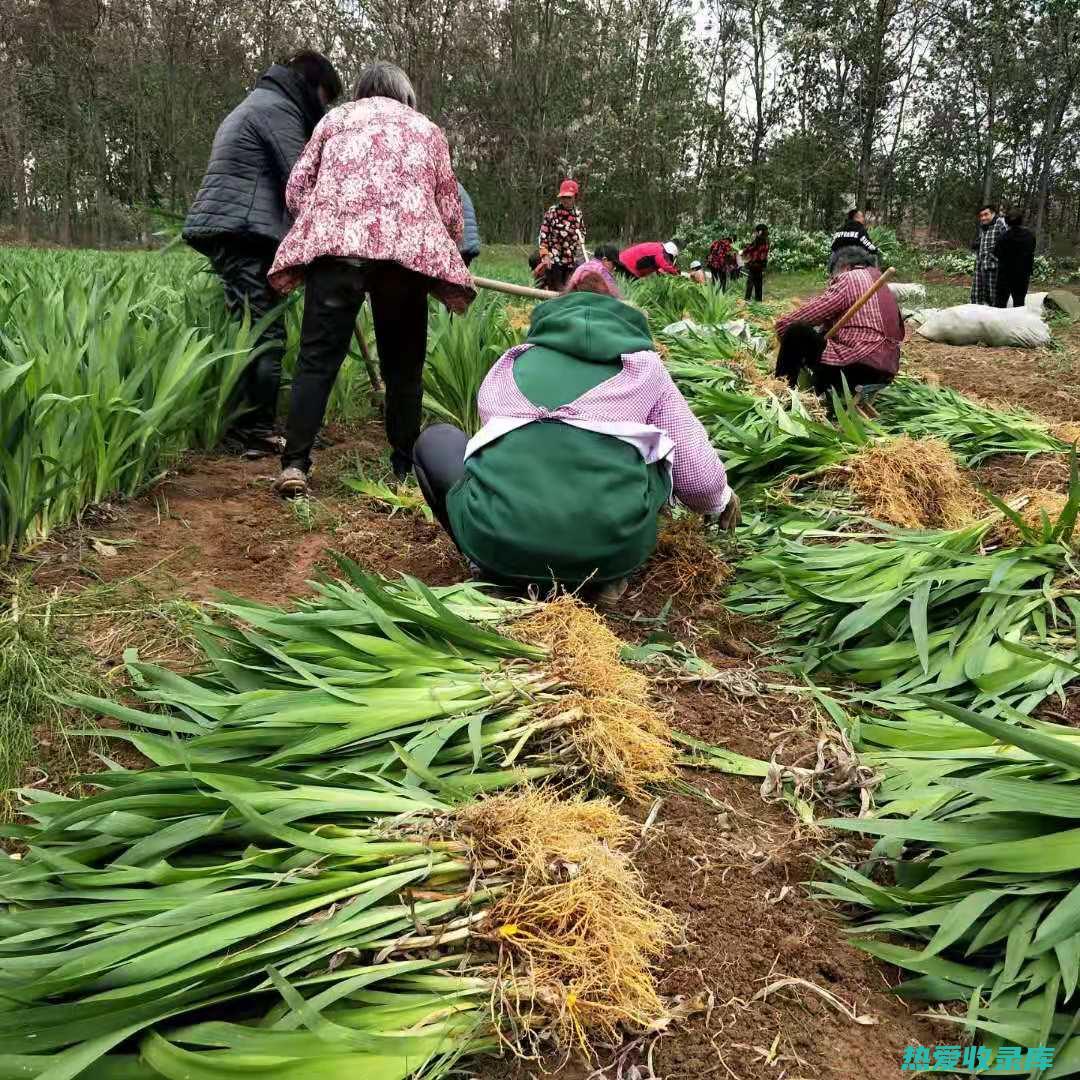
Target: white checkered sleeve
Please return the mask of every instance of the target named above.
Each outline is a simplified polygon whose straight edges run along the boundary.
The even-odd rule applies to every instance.
[[[724,466],[699,419],[694,415],[666,369],[661,367],[661,384],[656,402],[646,421],[663,430],[675,444],[672,462],[673,494],[687,507],[702,513],[720,513],[732,498]]]

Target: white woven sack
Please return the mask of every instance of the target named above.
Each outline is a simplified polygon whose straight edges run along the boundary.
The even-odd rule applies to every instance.
[[[917,332],[932,341],[955,345],[973,345],[977,344],[999,347],[1033,348],[1049,344],[1051,340],[1049,329],[1037,312],[1027,308],[998,308],[982,305],[966,304],[924,313],[926,317]]]

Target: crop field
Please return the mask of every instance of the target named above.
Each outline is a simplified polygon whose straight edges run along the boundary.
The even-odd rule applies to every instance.
[[[510,601],[477,584],[411,484],[393,484],[377,406],[357,348],[341,371],[308,499],[283,503],[271,491],[276,462],[230,453],[226,438],[257,328],[227,319],[215,280],[191,253],[109,254],[11,249],[0,265],[0,1080],[408,1077],[867,1080],[911,1075],[912,1048],[946,1047],[937,1071],[1051,1078],[1080,1074],[1080,564],[1080,325],[1056,316],[1045,350],[954,348],[908,337],[899,379],[875,398],[872,418],[843,395],[826,404],[771,377],[774,318],[824,283],[806,268],[767,276],[764,303],[657,277],[632,287],[671,373],[720,452],[743,505],[743,523],[730,538],[677,510],[617,611],[601,615],[572,597]],[[529,304],[483,293],[464,318],[430,312],[426,415],[476,430],[476,390],[493,361],[527,332]],[[490,248],[472,267],[478,275],[528,283],[524,249]],[[928,292],[936,305],[966,300],[963,278],[937,273]],[[289,301],[287,373],[294,367],[302,299]],[[699,330],[664,333],[685,318]]]

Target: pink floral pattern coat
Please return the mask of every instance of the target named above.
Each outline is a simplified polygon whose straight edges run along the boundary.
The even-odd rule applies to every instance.
[[[463,216],[446,140],[440,128],[418,112],[392,99],[376,97],[350,102],[330,111],[320,122],[293,169],[286,188],[286,203],[295,223],[280,244],[268,279],[279,293],[288,293],[302,283],[306,266],[322,256],[394,261],[431,279],[429,290],[453,311],[462,311],[475,296],[471,278],[457,248],[463,232]]]

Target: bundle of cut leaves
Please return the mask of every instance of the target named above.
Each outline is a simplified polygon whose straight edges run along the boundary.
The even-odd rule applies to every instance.
[[[0,863],[0,1077],[232,1075],[237,1069],[286,1076],[335,1076],[352,1067],[386,1080],[438,1069],[500,1037],[527,1045],[540,1029],[578,1043],[658,1020],[661,1010],[649,969],[671,930],[667,918],[645,900],[620,848],[628,827],[609,804],[561,800],[532,790],[487,802],[478,796],[586,762],[606,776],[662,776],[675,755],[660,717],[647,707],[647,682],[618,662],[618,640],[573,600],[542,606],[492,600],[469,585],[433,591],[412,580],[387,586],[342,559],[352,584],[326,583],[293,613],[229,599],[220,606],[229,619],[205,633],[206,671],[188,678],[128,659],[150,712],[86,697],[79,702],[127,725],[113,733],[140,748],[155,765],[81,778],[96,794],[75,801],[35,789],[23,792],[27,822],[6,831],[25,851]],[[468,973],[446,951],[479,946]],[[513,614],[516,640],[495,629]],[[516,764],[526,749],[539,756],[529,769]]]
[[[943,440],[964,464],[972,466],[995,454],[1032,454],[1067,452],[1071,440],[1064,440],[1051,432],[1046,424],[1022,409],[996,409],[974,402],[951,388],[931,385],[920,380],[901,376],[874,399],[881,425],[890,431],[919,439],[934,438]]]
[[[1068,499],[1055,521],[1044,514],[1036,530],[1017,511],[997,501],[997,506],[1018,532],[1020,543],[985,551],[982,546],[996,523],[993,516],[956,530],[910,531],[882,528],[880,532],[830,545],[774,534],[761,550],[743,562],[727,602],[736,612],[777,622],[784,636],[779,650],[808,672],[822,669],[866,687],[862,699],[902,713],[911,708],[913,693],[936,693],[966,707],[997,699],[1027,713],[1050,692],[1059,692],[1074,674],[1038,650],[1066,650],[1074,657],[1080,635],[1080,598],[1071,540],[1080,504],[1080,484],[1074,459]]]
[[[296,768],[336,783],[376,773],[383,778],[474,789],[481,784],[472,771],[482,762],[510,768],[528,746],[537,769],[585,763],[600,776],[629,792],[666,775],[673,757],[664,722],[649,701],[648,681],[619,662],[620,642],[592,610],[568,596],[541,606],[494,599],[467,584],[434,590],[411,578],[392,585],[367,575],[348,559],[337,557],[350,581],[318,583],[316,596],[290,612],[231,597],[217,606],[228,619],[201,633],[208,667],[187,679],[131,657],[128,665],[140,697],[169,714],[137,710],[93,698],[78,701],[128,725],[108,735],[127,739],[157,765],[225,764]],[[491,624],[511,620],[507,637]]]
[[[1062,1077],[1080,1072],[1080,1041],[1076,995],[1080,971],[1080,830],[1073,827],[1080,812],[1080,734],[1075,729],[1037,721],[997,704],[994,711],[973,712],[926,698],[927,721],[896,726],[889,746],[862,754],[883,776],[872,815],[829,821],[829,825],[878,839],[867,866],[856,869],[833,861],[825,865],[832,879],[815,883],[817,895],[857,907],[855,943],[869,953],[914,974],[896,992],[922,1001],[966,1001],[966,1017],[938,1017],[964,1024],[976,1042],[993,1050],[1002,1045],[1054,1048],[1053,1066],[1022,1073],[1031,1077]],[[890,871],[883,883],[881,863]]]
[[[850,395],[834,395],[832,422],[817,410],[817,398],[804,399],[797,390],[787,390],[783,397],[771,392],[761,395],[714,386],[704,388],[691,399],[691,406],[704,425],[730,473],[732,483],[742,497],[756,498],[785,477],[816,477],[841,463],[882,434],[878,428],[858,412]]]

